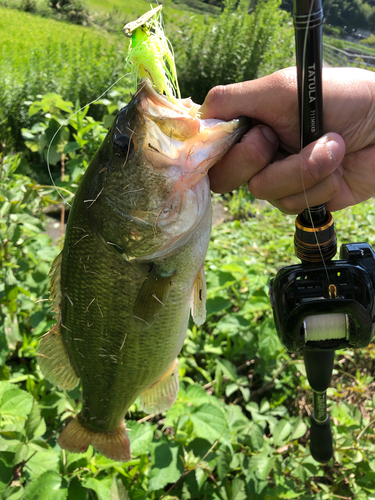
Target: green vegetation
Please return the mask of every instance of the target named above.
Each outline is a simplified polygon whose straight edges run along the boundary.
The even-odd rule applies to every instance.
[[[367,500],[374,497],[375,449],[374,414],[375,410],[374,345],[358,353],[344,351],[337,354],[332,387],[329,392],[331,413],[334,423],[335,459],[323,467],[312,459],[307,445],[308,429],[307,411],[311,411],[311,397],[302,362],[282,349],[275,332],[268,295],[268,282],[281,266],[296,262],[293,253],[293,217],[283,215],[270,206],[262,207],[235,195],[226,204],[227,220],[214,227],[206,263],[208,288],[207,321],[200,329],[191,324],[180,360],[181,389],[176,403],[169,411],[157,417],[145,418],[136,400],[127,418],[133,456],[129,463],[113,462],[90,449],[84,454],[63,453],[55,442],[65,420],[79,412],[79,389],[67,393],[56,389],[43,378],[35,358],[38,338],[54,324],[48,306],[48,269],[59,250],[43,232],[43,207],[51,203],[52,189],[40,186],[20,172],[26,168],[19,155],[0,159],[0,302],[1,306],[0,337],[0,493],[4,499],[44,500],[127,499],[261,500],[289,498],[326,500],[341,497]],[[367,229],[375,221],[375,203],[366,203],[336,216],[339,233],[347,241],[366,240],[375,245],[375,237]],[[95,124],[86,133],[85,139],[93,140],[102,134],[101,124]],[[67,156],[78,156],[83,152],[70,141]],[[76,130],[82,136],[85,117],[77,117]]]
[[[328,37],[329,36],[324,36],[324,42],[343,50],[349,51],[353,53],[363,54],[367,54],[375,57],[375,49],[370,47],[366,46],[367,43],[364,39],[364,43],[359,44],[340,39]],[[371,36],[370,38],[365,40],[372,40]]]
[[[0,137],[7,148],[14,147],[19,148],[21,144],[21,128],[30,126],[34,123],[28,115],[28,107],[27,102],[35,99],[37,95],[49,92],[58,92],[64,99],[85,104],[95,99],[125,73],[126,52],[127,48],[123,35],[113,35],[93,29],[72,25],[14,10],[0,7],[1,22],[0,27],[0,37],[2,41],[0,48],[0,65],[2,69],[0,76]],[[128,86],[130,82],[126,78],[122,86]],[[96,109],[96,117],[101,117],[100,109]]]
[[[171,34],[171,40],[175,50],[177,68],[182,95],[189,95],[198,103],[202,102],[210,89],[216,85],[248,80],[268,74],[277,69],[291,65],[294,52],[293,37],[293,32],[289,23],[289,16],[279,8],[280,0],[259,0],[254,11],[248,16],[248,0],[241,0],[235,10],[236,0],[226,1],[226,7],[222,15],[203,26],[180,26],[180,30]]]
[[[329,26],[338,27],[339,29],[338,34],[351,34],[352,30],[362,30],[366,29],[371,30],[375,30],[375,4],[374,0],[322,0],[325,22]],[[293,0],[282,0],[282,8],[292,13],[293,5]]]

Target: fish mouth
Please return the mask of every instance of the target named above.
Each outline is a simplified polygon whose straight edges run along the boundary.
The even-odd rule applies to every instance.
[[[157,168],[173,167],[174,172],[187,187],[192,187],[203,177],[207,174],[208,170],[223,157],[228,150],[239,140],[250,127],[250,120],[243,117],[226,122],[221,120],[213,119],[203,120],[199,118],[199,106],[190,99],[183,99],[173,102],[156,92],[148,80],[144,79],[140,84],[137,93],[139,111],[146,122],[145,154],[151,165]]]

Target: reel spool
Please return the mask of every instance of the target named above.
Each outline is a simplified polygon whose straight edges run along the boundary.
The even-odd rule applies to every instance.
[[[290,352],[313,351],[323,351],[350,348],[354,349],[366,347],[374,334],[375,324],[375,253],[369,244],[364,243],[343,244],[340,250],[340,260],[316,264],[305,262],[299,265],[289,266],[280,270],[270,284],[270,296],[276,328],[281,342]]]
[[[340,250],[340,260],[332,262],[337,250],[337,242],[333,219],[323,204],[306,210],[297,217],[294,241],[295,253],[301,260],[301,264],[282,268],[270,284],[270,296],[277,333],[282,343],[289,352],[303,352],[308,380],[313,390],[313,413],[310,419],[310,450],[314,459],[325,464],[333,455],[333,446],[329,415],[327,411],[326,391],[330,385],[336,349],[366,347],[374,334],[375,326],[375,253],[368,243],[344,244]],[[323,135],[322,74],[322,33],[323,13],[321,0],[294,0],[294,11],[293,15],[295,30],[301,145],[301,149]]]

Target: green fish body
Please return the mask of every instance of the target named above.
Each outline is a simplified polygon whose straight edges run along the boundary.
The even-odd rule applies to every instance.
[[[83,177],[71,208],[63,250],[54,263],[51,273],[51,305],[57,316],[57,323],[41,341],[39,349],[39,363],[47,379],[63,389],[71,389],[82,381],[82,410],[63,431],[58,440],[61,447],[73,452],[84,452],[90,444],[110,458],[125,461],[130,459],[129,441],[123,419],[128,409],[139,395],[144,412],[155,413],[168,409],[176,400],[178,389],[178,369],[177,358],[185,339],[190,309],[195,323],[200,324],[205,321],[205,282],[203,264],[210,236],[211,214],[208,169],[222,157],[247,128],[243,121],[200,120],[197,115],[198,106],[188,100],[180,101],[178,106],[155,92],[148,81],[144,79],[128,105],[120,111],[113,126]]]

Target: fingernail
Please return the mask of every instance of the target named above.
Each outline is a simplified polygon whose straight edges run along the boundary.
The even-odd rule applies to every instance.
[[[260,125],[259,128],[263,135],[275,146],[278,144],[278,139],[279,141],[277,134],[269,127],[265,127],[267,126]]]
[[[333,140],[328,140],[327,145],[331,158],[336,162],[337,162],[340,155],[340,145],[337,141]]]

